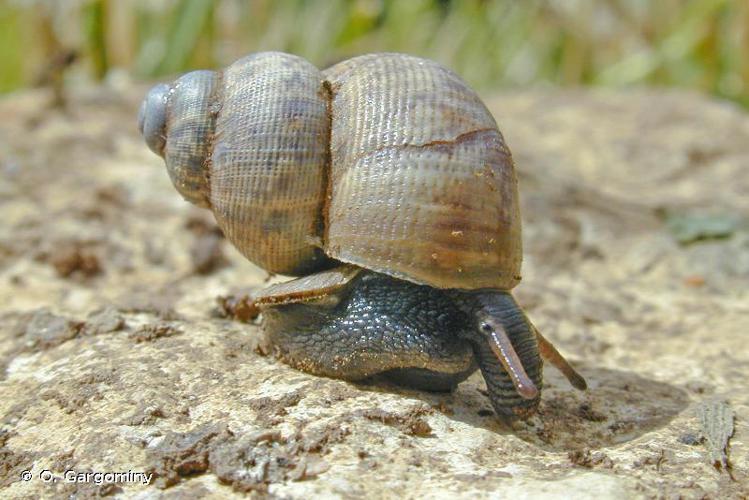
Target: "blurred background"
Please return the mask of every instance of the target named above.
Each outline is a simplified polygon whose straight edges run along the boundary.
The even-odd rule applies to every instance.
[[[435,59],[450,67],[479,90],[536,85],[592,85],[617,87],[643,84],[696,89],[749,106],[749,3],[745,0],[555,0],[407,0],[242,0],[0,0],[0,94],[39,85],[65,86],[122,79],[154,80],[195,68],[221,67],[251,51],[280,50],[297,54],[322,67],[356,54],[375,51],[401,51]]]

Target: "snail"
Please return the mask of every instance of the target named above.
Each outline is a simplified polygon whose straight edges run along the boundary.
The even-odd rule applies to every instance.
[[[430,60],[394,53],[370,54],[348,59],[322,71],[298,56],[277,52],[260,52],[242,58],[221,71],[195,71],[151,89],[139,111],[139,128],[151,150],[163,157],[175,188],[186,200],[211,210],[228,240],[247,258],[269,272],[299,277],[267,288],[253,298],[262,311],[264,332],[284,362],[311,373],[354,381],[381,374],[398,383],[434,391],[449,390],[479,368],[483,374],[492,406],[501,417],[528,417],[538,408],[542,383],[542,357],[560,369],[574,387],[585,390],[586,382],[530,322],[509,291],[519,283],[522,256],[517,184],[512,156],[490,112],[475,93],[453,72]]]

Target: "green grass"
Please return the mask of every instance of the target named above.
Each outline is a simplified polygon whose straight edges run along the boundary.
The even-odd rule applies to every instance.
[[[45,2],[0,0],[0,92],[31,85],[57,50],[74,50],[83,56],[68,72],[68,81],[103,79],[112,69],[124,69],[138,79],[154,79],[200,67],[220,67],[251,51],[280,50],[300,54],[321,67],[359,53],[378,51],[401,51],[436,59],[457,71],[471,84],[482,89],[522,87],[536,84],[620,86],[641,85],[676,86],[708,92],[749,106],[749,5],[746,0],[579,0],[575,1],[507,0],[253,0],[178,0],[146,1],[102,0]]]

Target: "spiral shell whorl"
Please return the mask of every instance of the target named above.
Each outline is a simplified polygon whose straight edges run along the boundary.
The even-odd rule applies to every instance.
[[[211,205],[209,198],[209,174],[206,163],[213,135],[217,101],[214,95],[217,85],[217,74],[212,71],[195,71],[184,75],[175,81],[169,94],[167,111],[168,115],[168,126],[164,156],[169,175],[175,187],[186,200],[199,206],[207,207]]]
[[[209,176],[206,163],[213,133],[216,101],[213,94],[217,86],[217,74],[212,71],[195,71],[182,76],[171,85],[161,84],[152,88],[142,104],[139,115],[139,128],[150,149],[164,158],[169,176],[178,192],[188,201],[201,207],[209,207]]]
[[[331,263],[319,246],[323,223],[322,214],[326,185],[329,132],[328,99],[320,72],[313,65],[298,57],[276,52],[265,52],[251,55],[234,63],[224,71],[222,86],[222,110],[217,117],[211,164],[211,203],[217,221],[229,240],[251,261],[271,272],[296,275],[309,273],[326,267]]]

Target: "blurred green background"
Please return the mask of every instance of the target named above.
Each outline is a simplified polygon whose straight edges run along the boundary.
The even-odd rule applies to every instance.
[[[402,51],[435,59],[455,70],[474,86],[482,90],[547,84],[619,86],[642,85],[676,86],[697,89],[749,106],[749,0],[569,0],[461,0],[214,0],[0,0],[0,93],[57,80],[72,85],[116,78],[156,79],[194,68],[220,67],[251,51],[280,50],[302,55],[320,67],[359,53],[378,51]]]

